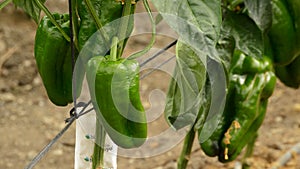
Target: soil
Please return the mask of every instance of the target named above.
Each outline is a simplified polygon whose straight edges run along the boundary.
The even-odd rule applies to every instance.
[[[64,120],[69,117],[69,111],[72,105],[65,107],[58,107],[51,103],[48,99],[40,77],[37,71],[33,50],[36,25],[25,13],[11,5],[0,11],[0,122],[0,169],[9,169],[24,168],[27,163],[65,126]],[[259,136],[255,146],[254,156],[248,160],[253,169],[260,169],[269,168],[285,153],[298,142],[300,142],[300,90],[291,89],[278,82],[274,93],[270,99],[267,114],[264,122],[259,131]],[[40,162],[35,168],[58,169],[56,168],[69,169],[74,168],[75,124],[71,127]],[[176,161],[180,153],[182,146],[182,142],[171,149],[162,154],[153,157],[145,158],[132,158],[118,157],[118,163],[119,168],[143,169],[171,169],[176,168]],[[189,169],[228,169],[234,167],[235,162],[224,164],[218,162],[217,159],[205,156],[196,140],[195,140],[188,166]],[[148,94],[155,89],[166,92],[168,87],[168,75],[160,71],[158,71],[142,81],[142,99],[146,109],[150,107]],[[156,121],[152,122],[150,128],[149,135],[155,135],[167,127],[160,112]],[[67,11],[66,1],[61,0],[47,2],[47,5],[51,11],[55,11],[62,12]],[[135,46],[128,49],[127,52],[141,48],[146,44],[149,38],[137,38],[129,42],[130,46]],[[296,155],[281,169],[300,169],[300,155]],[[161,37],[157,39],[156,47],[162,47],[170,42],[170,39]],[[161,142],[149,149],[150,152],[161,144],[167,144],[162,139]],[[152,65],[158,64],[161,60],[157,59]],[[139,7],[138,11],[143,11]],[[152,101],[153,104],[158,102]]]

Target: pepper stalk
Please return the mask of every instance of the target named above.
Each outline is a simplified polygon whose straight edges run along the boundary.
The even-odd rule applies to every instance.
[[[195,134],[194,127],[192,127],[186,136],[184,142],[183,148],[177,163],[177,169],[186,169],[188,162],[190,158],[191,151],[193,144],[195,136]]]
[[[127,30],[129,27],[129,21],[130,17],[129,16],[131,13],[131,8],[133,4],[132,5],[132,0],[125,0],[124,5],[120,27],[118,37],[120,39],[118,47],[118,52],[117,58],[120,58],[123,52],[124,48],[125,38],[126,36]]]

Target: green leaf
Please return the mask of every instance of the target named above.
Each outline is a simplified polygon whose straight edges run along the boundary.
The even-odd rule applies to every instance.
[[[222,120],[224,110],[225,106],[226,96],[226,91],[227,87],[224,66],[212,59],[208,58],[207,63],[207,67],[210,68],[208,72],[208,76],[210,85],[210,91],[205,94],[205,98],[211,100],[209,104],[210,107],[206,110],[205,110],[207,114],[204,124],[200,125],[200,129],[201,131],[198,138],[200,143],[201,143],[208,139],[215,130],[217,130],[218,125]],[[195,127],[199,127],[199,123],[198,121]],[[203,123],[202,120],[200,124]]]
[[[225,34],[221,36],[224,36],[233,37],[235,41],[235,47],[248,55],[258,58],[262,57],[264,49],[263,44],[263,36],[261,31],[257,26],[252,19],[248,16],[244,14],[236,14],[232,12],[228,11],[227,11],[222,27],[222,33]]]
[[[39,22],[41,9],[38,6],[36,2],[36,0],[13,0],[13,2],[16,6],[21,8],[22,9],[37,23]],[[43,4],[46,0],[40,0]]]
[[[208,77],[206,80],[206,81],[202,95],[203,95],[202,100],[201,98],[201,103],[199,112],[198,116],[197,121],[194,126],[194,130],[198,130],[200,133],[205,123],[205,121],[207,117],[210,107],[211,103],[211,95],[212,97],[211,89],[211,85]]]
[[[223,64],[227,71],[227,73],[230,67],[232,55],[233,55],[235,47],[235,39],[231,36],[226,35],[221,29],[221,33],[220,38],[218,42],[216,47],[221,59]]]
[[[220,57],[216,49],[216,45],[219,38],[222,21],[221,0],[152,0],[152,2],[163,17],[165,22],[179,35],[179,38],[192,48],[203,63],[207,70],[211,84],[211,99],[212,104],[209,111],[209,121],[213,123],[210,128],[212,132],[217,126],[225,104],[226,92],[226,77],[223,66],[220,62]],[[186,87],[191,92],[192,86],[186,85],[183,82],[182,86]],[[187,99],[193,99],[194,95],[190,98],[188,98],[188,94],[185,93]],[[206,99],[206,96],[197,95],[200,97]],[[197,98],[197,102],[201,103],[201,99]],[[189,111],[186,108],[182,113]],[[194,113],[186,113],[186,115],[190,115]],[[208,135],[207,133],[203,138],[205,139]],[[206,60],[212,60],[207,63]],[[187,76],[183,77],[179,78],[187,78]],[[180,97],[185,98],[185,95]],[[186,80],[181,81],[185,82]]]
[[[205,97],[201,97],[202,90],[204,86],[206,78],[206,71],[205,66],[199,58],[196,52],[189,46],[185,44],[178,40],[176,48],[176,52],[177,60],[172,79],[171,80],[168,93],[167,95],[165,111],[165,116],[170,125],[171,125],[177,130],[189,125],[192,125],[196,122],[200,106],[201,99]]]
[[[152,0],[152,2],[169,26],[177,32],[182,40],[186,42],[198,52],[204,53],[203,57],[204,56],[208,56],[217,59],[219,58],[215,49],[215,45],[219,37],[220,29],[222,21],[221,0],[163,0],[165,1],[157,0]]]
[[[245,0],[245,5],[248,10],[249,14],[249,15],[255,22],[260,29],[261,30],[264,32],[270,28],[272,24],[272,11],[271,0]]]

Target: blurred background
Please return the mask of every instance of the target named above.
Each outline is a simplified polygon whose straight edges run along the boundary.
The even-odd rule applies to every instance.
[[[65,125],[64,121],[68,116],[72,105],[63,108],[57,107],[49,101],[36,67],[33,52],[35,33],[37,25],[23,12],[11,4],[0,11],[0,169],[12,169],[23,168]],[[250,161],[254,169],[268,168],[290,148],[300,141],[300,90],[289,89],[278,82],[274,93],[270,100],[267,114],[256,144],[254,155]],[[162,98],[166,97],[163,93],[167,92],[170,75],[162,71],[156,71],[141,81],[141,92],[143,104],[146,109],[158,107],[154,121],[149,124],[149,136],[155,136],[168,127],[162,115],[164,99],[154,100],[150,97],[154,90],[159,90]],[[74,168],[75,124],[74,124],[35,168],[40,169],[69,169]],[[170,150],[160,155],[148,158],[132,158],[118,157],[118,168],[143,169],[171,169],[176,168],[176,160],[180,153],[182,142]],[[201,150],[197,141],[195,140],[188,168],[193,169],[224,169],[233,168],[234,162],[226,164],[219,163],[216,158],[206,157]],[[150,34],[134,36],[129,41],[124,56],[145,47],[150,39]],[[162,48],[174,40],[172,31],[163,23],[158,26],[158,31],[165,32],[169,36],[158,36],[156,41],[155,48]],[[47,1],[46,6],[53,12],[68,12],[67,1],[63,0]],[[148,66],[156,66],[174,54],[174,47],[169,52],[151,62]],[[151,31],[151,25],[147,21],[136,23],[136,31]],[[284,169],[300,169],[300,156],[297,161],[296,157],[291,160]],[[169,143],[162,140],[149,147],[149,151]],[[140,1],[137,5],[137,12],[144,12],[143,6]],[[174,64],[174,59],[164,68],[171,70]],[[155,52],[150,51],[140,62]]]

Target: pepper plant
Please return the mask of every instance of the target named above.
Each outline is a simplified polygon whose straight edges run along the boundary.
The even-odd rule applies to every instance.
[[[175,131],[188,126],[189,130],[185,138],[182,152],[178,160],[178,169],[186,168],[194,140],[197,134],[197,139],[206,156],[217,157],[220,162],[224,163],[235,160],[246,146],[243,167],[247,167],[246,158],[252,155],[255,140],[266,113],[269,98],[274,90],[277,76],[287,87],[298,88],[300,84],[300,0],[294,0],[151,0],[159,14],[155,20],[152,15],[147,0],[139,2],[132,0],[69,0],[69,14],[59,14],[50,12],[44,4],[45,0],[5,0],[0,3],[0,10],[11,2],[25,11],[38,25],[36,35],[34,53],[38,69],[49,98],[56,106],[64,106],[72,102],[76,104],[76,100],[80,93],[83,74],[86,73],[91,93],[91,99],[98,118],[96,129],[96,142],[92,159],[94,169],[103,166],[103,147],[105,135],[109,135],[118,146],[125,148],[140,147],[147,139],[147,123],[144,109],[140,101],[139,88],[139,65],[135,59],[148,52],[155,42],[155,25],[164,20],[178,35],[178,41],[176,45],[176,63],[167,94],[164,113],[166,121]],[[137,3],[143,3],[152,24],[152,36],[146,48],[126,58],[122,57],[126,43],[134,27],[134,14]],[[106,52],[101,55],[88,54],[83,56],[79,54],[87,44],[89,40],[96,32],[100,35],[101,43],[96,46]],[[76,72],[75,64],[80,59],[82,63],[83,72]],[[102,29],[106,25],[118,19],[117,25],[109,29]],[[45,13],[46,17],[40,18],[40,11]],[[74,76],[79,82],[74,88]]]

